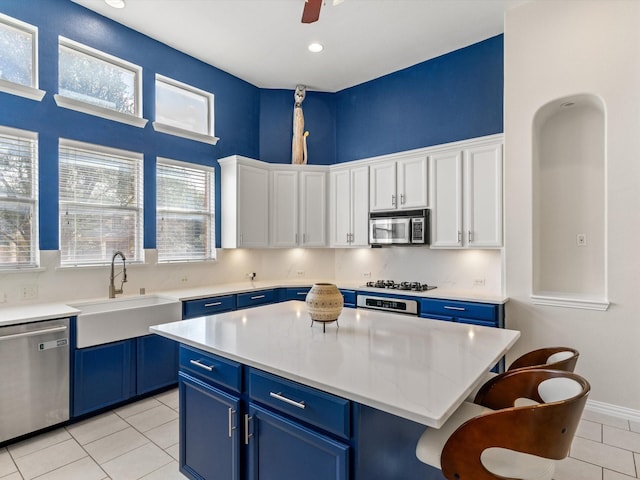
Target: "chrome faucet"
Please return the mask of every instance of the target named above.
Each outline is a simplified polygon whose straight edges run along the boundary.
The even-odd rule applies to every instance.
[[[127,282],[126,263],[126,259],[124,255],[121,251],[116,251],[113,255],[111,262],[110,280],[109,291],[109,298],[115,298],[116,294],[123,294],[123,283]],[[123,263],[123,271],[114,276],[114,266],[115,260],[117,256],[121,256]],[[121,284],[119,289],[115,289],[115,277],[121,274],[123,275]]]

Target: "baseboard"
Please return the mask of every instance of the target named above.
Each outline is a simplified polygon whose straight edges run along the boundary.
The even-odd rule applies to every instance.
[[[593,400],[587,400],[587,403],[584,409],[589,411],[621,418],[638,422],[640,422],[640,410],[636,410],[611,404],[606,403]]]

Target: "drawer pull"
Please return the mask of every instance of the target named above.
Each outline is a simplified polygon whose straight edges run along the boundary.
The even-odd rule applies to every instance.
[[[305,295],[305,296],[309,293],[307,292],[297,292],[297,295]]]
[[[244,441],[245,445],[249,445],[249,438],[253,436],[253,434],[249,432],[249,425],[250,419],[251,421],[253,417],[250,416],[246,414],[244,416],[244,433],[245,433],[244,437]]]
[[[222,304],[222,302],[218,301],[219,302],[208,303],[203,306],[205,307],[211,307],[218,306]]]
[[[448,310],[465,311],[466,309],[462,307],[446,306],[444,306],[444,309]]]
[[[265,295],[258,295],[250,297],[251,300],[255,300],[265,298]]]
[[[303,401],[298,402],[290,399],[284,396],[283,396],[281,392],[275,393],[270,391],[270,395],[273,399],[274,398],[301,409],[305,409],[306,407],[305,402]]]
[[[198,360],[190,360],[190,363],[201,368],[210,372],[211,372],[214,370],[214,366],[209,366],[202,363]]]
[[[228,435],[230,439],[232,436],[233,430],[237,429],[233,425],[233,415],[237,412],[230,407],[228,410]]]

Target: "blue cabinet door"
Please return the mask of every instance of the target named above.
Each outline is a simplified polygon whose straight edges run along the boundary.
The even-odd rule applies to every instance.
[[[349,447],[328,437],[301,426],[255,405],[250,403],[250,411],[248,457],[248,480],[277,480],[293,479],[316,480],[347,480],[349,476]]]
[[[240,480],[240,421],[240,402],[238,398],[180,372],[179,379],[180,415],[180,471],[189,478],[196,480]]]
[[[77,416],[124,401],[135,395],[136,383],[135,339],[127,340],[81,349],[77,349],[74,353],[74,390],[73,415]]]
[[[153,334],[137,338],[137,394],[139,395],[172,385],[177,383],[178,361],[178,343],[172,340],[158,335]]]

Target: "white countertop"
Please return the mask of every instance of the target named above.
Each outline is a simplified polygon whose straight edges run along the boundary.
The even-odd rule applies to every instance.
[[[7,307],[0,309],[0,326],[6,326],[19,323],[24,323],[40,321],[59,318],[71,317],[79,314],[80,310],[61,303],[47,303],[45,304],[36,304],[12,307]]]
[[[324,334],[320,323],[311,326],[304,302],[291,301],[150,327],[152,332],[224,357],[435,428],[440,427],[500,358],[516,341],[521,334],[517,331],[460,324],[368,310],[344,309],[339,319],[339,327],[329,323]]]
[[[186,301],[222,295],[248,292],[262,289],[308,287],[318,282],[328,281],[324,279],[307,279],[297,280],[249,281],[172,290],[147,292],[153,294],[175,299],[179,301]],[[26,304],[20,306],[0,307],[0,326],[46,320],[78,315],[81,311],[68,305],[75,304],[90,303],[97,300],[105,300],[105,298],[95,299],[70,299],[65,303],[58,302],[54,303]],[[467,291],[439,288],[425,292],[414,292],[364,287],[362,283],[331,281],[336,283],[341,288],[379,293],[414,296],[421,298],[437,298],[485,303],[504,304],[509,300],[507,296],[493,294],[484,294],[480,291]],[[139,297],[137,295],[124,295],[117,298]]]

